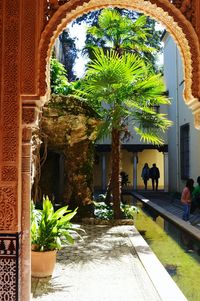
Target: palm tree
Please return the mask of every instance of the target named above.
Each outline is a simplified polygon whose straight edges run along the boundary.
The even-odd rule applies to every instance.
[[[125,15],[121,15],[118,10],[113,9],[109,8],[103,10],[99,16],[97,25],[92,27],[88,28],[87,32],[96,38],[98,42],[98,47],[102,47],[106,50],[110,49],[114,49],[120,55],[125,52],[135,53],[145,58],[145,53],[155,51],[155,48],[151,47],[148,45],[150,34],[150,28],[147,27],[147,17],[143,14],[134,21]],[[94,48],[94,44],[87,44],[85,48]]]
[[[149,32],[150,30],[147,25],[147,17],[143,15],[134,21],[126,15],[121,15],[116,9],[104,9],[99,16],[97,25],[92,27],[88,29],[88,33],[94,36],[98,41],[98,45],[103,45],[104,52],[110,49],[115,50],[119,57],[123,55],[123,54],[128,52],[136,55],[146,61],[148,61],[146,54],[156,50],[148,45],[150,34]],[[112,143],[111,158],[112,162],[111,171],[111,178],[109,182],[110,184],[107,191],[111,188],[113,192],[113,198],[117,197],[117,199],[120,194],[120,180],[119,176],[120,172],[120,132],[117,127],[113,127],[111,135],[112,139]],[[147,116],[145,116],[145,112],[143,112],[144,121]],[[116,123],[120,122],[120,120],[116,119],[115,122]],[[93,45],[91,45],[91,48],[94,49]],[[148,67],[153,70],[152,66]],[[114,191],[118,192],[117,196]],[[146,126],[148,122],[146,119]],[[88,44],[88,49],[90,46]],[[91,51],[90,53],[92,58]],[[113,140],[115,141],[113,144]],[[117,112],[117,105],[116,110]]]
[[[165,89],[161,76],[154,74],[149,66],[144,63],[144,61],[135,54],[128,53],[120,54],[115,50],[110,50],[105,53],[102,49],[96,49],[94,52],[95,59],[90,62],[85,77],[82,82],[82,93],[90,103],[100,114],[102,121],[99,127],[99,132],[102,137],[111,133],[112,141],[112,185],[114,214],[114,218],[120,218],[120,139],[122,135],[126,130],[127,118],[134,129],[141,137],[144,141],[159,144],[163,143],[161,136],[162,132],[170,126],[171,122],[162,114],[156,114],[152,106],[170,103],[164,93]]]

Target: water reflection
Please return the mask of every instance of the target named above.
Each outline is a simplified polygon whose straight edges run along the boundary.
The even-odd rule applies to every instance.
[[[200,242],[188,233],[182,229],[178,228],[177,225],[176,225],[171,222],[167,220],[166,220],[161,216],[152,208],[145,206],[142,202],[138,201],[137,200],[136,205],[136,206],[142,209],[144,213],[151,217],[156,223],[158,225],[169,235],[183,248],[190,253],[195,252],[199,257],[200,253]],[[145,236],[142,234],[141,234],[141,235]]]
[[[168,272],[189,301],[196,301],[200,300],[199,280],[200,278],[200,258],[199,254],[200,247],[199,242],[172,223],[159,216],[157,212],[153,212],[153,210],[148,210],[148,207],[140,203],[136,205],[141,208],[139,214],[137,215],[135,223],[137,228]]]

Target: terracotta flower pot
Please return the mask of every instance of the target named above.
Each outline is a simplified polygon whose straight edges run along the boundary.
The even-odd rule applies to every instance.
[[[54,271],[56,260],[56,250],[52,251],[47,251],[43,252],[31,251],[31,275],[34,277],[45,277],[52,276],[53,271]]]

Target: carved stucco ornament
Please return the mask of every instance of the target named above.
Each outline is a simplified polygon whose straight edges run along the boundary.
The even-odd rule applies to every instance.
[[[1,202],[0,211],[0,231],[10,231],[14,229],[17,230],[17,211],[16,192],[16,187],[1,187],[0,190],[0,204]]]
[[[171,0],[173,1],[168,1],[170,2],[180,10],[187,19],[188,20],[191,22],[194,28],[196,27],[195,8],[195,2],[191,0]]]
[[[194,122],[195,128],[199,129],[200,131],[200,110],[194,114]]]
[[[190,108],[195,116],[200,111],[200,53],[198,37],[190,21],[194,24],[194,1],[160,0],[104,0],[99,1],[95,0],[87,1],[81,0],[78,1],[74,0],[63,1],[55,0],[48,0],[46,8],[46,22],[48,22],[41,36],[40,47],[40,59],[39,82],[39,94],[44,95],[47,93],[49,85],[49,62],[53,45],[56,39],[69,22],[81,15],[90,11],[107,7],[114,7],[125,8],[141,12],[149,16],[163,24],[174,39],[179,48],[183,63],[185,86],[183,94],[185,102]],[[195,118],[195,127],[200,127],[198,118]]]
[[[178,8],[193,25],[194,27],[196,26],[195,21],[195,8],[194,1],[188,0],[168,0],[168,2]],[[45,5],[45,24],[47,24],[51,18],[58,9],[61,6],[67,3],[68,2],[70,2],[70,0],[46,0]],[[154,3],[159,2],[154,0],[154,1],[151,2]]]

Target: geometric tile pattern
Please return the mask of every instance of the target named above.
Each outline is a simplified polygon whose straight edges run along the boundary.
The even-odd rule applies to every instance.
[[[20,236],[17,232],[16,234],[0,234],[0,300],[3,301],[18,301],[19,295],[19,266],[20,244]]]

